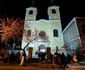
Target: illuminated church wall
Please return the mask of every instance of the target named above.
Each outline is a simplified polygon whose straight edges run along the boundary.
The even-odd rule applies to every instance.
[[[63,45],[63,39],[62,32],[61,21],[59,11],[59,7],[57,6],[50,6],[52,7],[48,7],[48,12],[49,20],[42,19],[38,20],[36,20],[36,16],[38,13],[37,14],[37,9],[34,7],[32,7],[26,8],[26,12],[25,19],[24,29],[22,43],[22,48],[24,48],[29,41],[33,39],[34,39],[29,45],[27,46],[29,47],[33,47],[33,51],[32,56],[34,57],[35,56],[35,52],[38,51],[39,51],[39,47],[40,45],[44,45],[46,48],[49,47],[51,48],[51,52],[53,55],[56,51],[56,45],[59,49],[58,53],[59,52],[62,52],[61,48]],[[46,35],[45,36],[41,38],[39,35],[39,34],[41,31],[45,32]],[[31,35],[28,34],[27,36],[27,31],[30,30],[31,31]],[[30,10],[34,10],[33,11],[30,15],[29,13]],[[26,54],[28,57],[28,51],[30,50],[26,50]],[[52,9],[56,10],[55,11],[52,15]],[[55,31],[55,35],[54,33]],[[37,38],[35,39],[33,38]]]

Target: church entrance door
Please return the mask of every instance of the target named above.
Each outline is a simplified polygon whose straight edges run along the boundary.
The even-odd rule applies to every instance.
[[[39,52],[44,53],[46,52],[46,46],[42,44],[39,46]]]

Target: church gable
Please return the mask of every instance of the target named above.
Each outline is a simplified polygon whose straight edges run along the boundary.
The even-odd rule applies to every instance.
[[[48,22],[50,21],[43,19],[39,19],[41,20],[37,20],[37,22]]]

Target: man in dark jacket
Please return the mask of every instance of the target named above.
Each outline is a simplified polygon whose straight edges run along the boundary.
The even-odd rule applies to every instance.
[[[67,63],[67,64],[71,63],[72,59],[71,55],[68,53],[67,54],[67,61],[66,59]]]
[[[61,69],[63,65],[65,69],[66,65],[66,57],[63,52],[60,56],[60,63]]]

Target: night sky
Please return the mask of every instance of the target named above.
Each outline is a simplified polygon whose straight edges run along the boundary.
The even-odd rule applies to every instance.
[[[50,3],[50,0],[35,0],[35,4],[32,5],[31,1],[33,0],[1,0],[3,1],[0,0],[0,18],[12,17],[12,16],[16,18],[18,18],[18,17],[22,19],[24,19],[25,18],[26,8],[32,6],[33,6],[37,7],[38,11],[38,19],[47,19],[47,7],[53,4],[57,6],[60,6],[60,13],[61,21],[63,29],[64,29],[66,25],[70,22],[73,17],[85,17],[85,5],[83,1],[81,0],[73,2],[75,1],[73,0],[67,0],[69,1],[65,0],[64,1],[62,0],[54,0],[54,2],[52,3]]]

